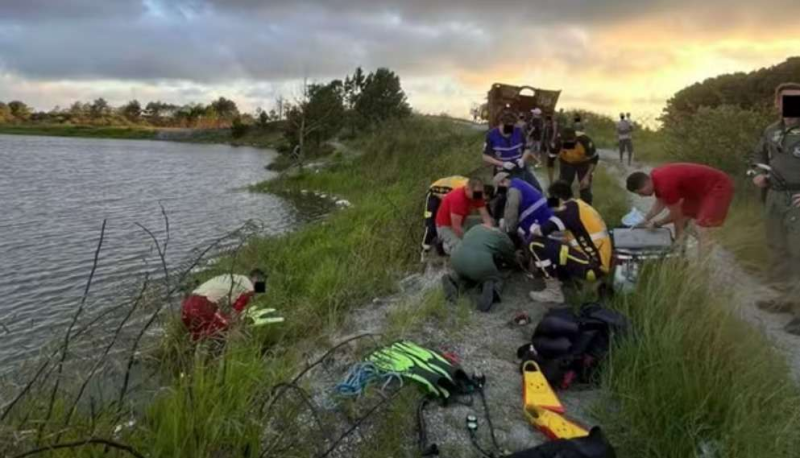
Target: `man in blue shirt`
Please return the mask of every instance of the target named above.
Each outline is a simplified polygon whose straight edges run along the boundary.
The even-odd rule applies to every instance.
[[[505,204],[502,216],[497,216],[500,220],[500,228],[506,231],[513,240],[520,242],[527,240],[531,234],[532,227],[542,225],[554,215],[545,196],[531,185],[517,178],[511,178],[507,172],[500,172],[492,179],[498,192],[506,194]]]
[[[528,167],[528,163],[533,160],[533,156],[527,146],[524,130],[516,126],[518,120],[516,114],[506,110],[500,117],[500,125],[487,133],[483,156],[484,162],[493,166],[495,175],[501,171],[508,172],[512,177],[522,179],[541,191],[541,187],[537,179]]]

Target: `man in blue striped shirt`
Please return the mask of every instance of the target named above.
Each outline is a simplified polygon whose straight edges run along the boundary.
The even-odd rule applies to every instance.
[[[516,126],[518,116],[507,110],[500,117],[500,125],[487,133],[483,154],[483,162],[494,166],[494,174],[504,171],[508,173],[514,178],[523,179],[541,192],[541,186],[535,176],[530,170],[528,165],[533,159],[533,155],[528,147],[524,130]]]

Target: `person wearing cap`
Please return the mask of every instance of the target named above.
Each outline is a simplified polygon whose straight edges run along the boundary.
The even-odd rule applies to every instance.
[[[567,183],[571,186],[577,176],[580,187],[580,196],[583,201],[591,205],[593,199],[592,188],[592,177],[599,160],[599,156],[593,141],[586,133],[579,133],[572,127],[561,129],[548,156],[548,175],[550,183],[554,183],[554,171],[556,159],[559,163],[559,180]]]
[[[610,273],[612,256],[612,243],[606,224],[598,212],[586,202],[574,198],[571,184],[559,180],[552,184],[549,191],[551,197],[558,200],[558,207],[553,210],[553,216],[539,227],[534,227],[531,232],[532,237],[527,247],[536,267],[550,276],[554,276],[563,282],[570,282],[575,280],[593,282]],[[548,237],[557,232],[564,233],[564,241],[558,240]],[[536,293],[532,292],[531,297],[536,300]]]
[[[484,224],[492,226],[494,222],[487,209],[484,197],[484,182],[478,178],[470,178],[466,185],[455,189],[447,194],[442,200],[436,214],[436,229],[439,241],[442,245],[442,249],[446,255],[451,255],[453,251],[461,242],[464,236],[466,219],[473,210],[477,210]]]
[[[498,226],[514,240],[524,241],[529,238],[532,228],[549,220],[553,215],[552,211],[547,204],[547,198],[538,190],[526,182],[517,178],[513,178],[506,172],[500,172],[492,179],[498,194],[505,194],[505,202],[503,214]]]
[[[528,167],[529,162],[533,160],[533,156],[527,145],[527,141],[524,131],[516,125],[518,118],[512,111],[506,110],[501,114],[499,126],[490,130],[487,134],[483,154],[484,163],[494,166],[494,174],[504,171],[529,183],[536,188],[541,190],[541,186],[535,176]]]

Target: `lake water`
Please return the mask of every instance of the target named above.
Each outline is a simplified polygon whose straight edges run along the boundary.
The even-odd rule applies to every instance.
[[[80,301],[89,275],[103,220],[107,219],[106,233],[88,305],[93,311],[120,302],[114,298],[140,281],[143,271],[155,271],[161,262],[149,237],[136,223],[144,225],[162,239],[166,233],[160,203],[169,216],[170,232],[168,259],[171,265],[185,263],[191,256],[192,250],[202,247],[251,219],[258,220],[263,233],[276,234],[292,229],[312,216],[277,196],[251,193],[244,190],[247,185],[270,178],[275,174],[264,169],[276,153],[257,149],[149,141],[81,139],[0,135],[0,374],[15,362],[38,353],[44,344],[63,334]]]

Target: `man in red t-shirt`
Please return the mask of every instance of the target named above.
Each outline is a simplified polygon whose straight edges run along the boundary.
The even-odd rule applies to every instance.
[[[723,172],[705,165],[686,163],[676,163],[654,168],[649,175],[642,172],[635,172],[627,178],[627,190],[643,196],[656,196],[657,200],[647,215],[642,226],[653,228],[673,223],[676,231],[676,238],[681,239],[687,224],[691,219],[695,219],[701,249],[705,247],[708,241],[708,230],[720,226],[724,223],[733,195],[733,182],[729,176]],[[665,209],[669,210],[668,215],[659,220],[654,220]]]
[[[471,178],[464,187],[456,188],[444,197],[437,212],[436,219],[437,233],[445,253],[449,255],[460,243],[464,234],[464,222],[473,209],[477,209],[485,225],[493,226],[494,222],[487,210],[483,194],[484,190],[484,183],[479,178]]]

